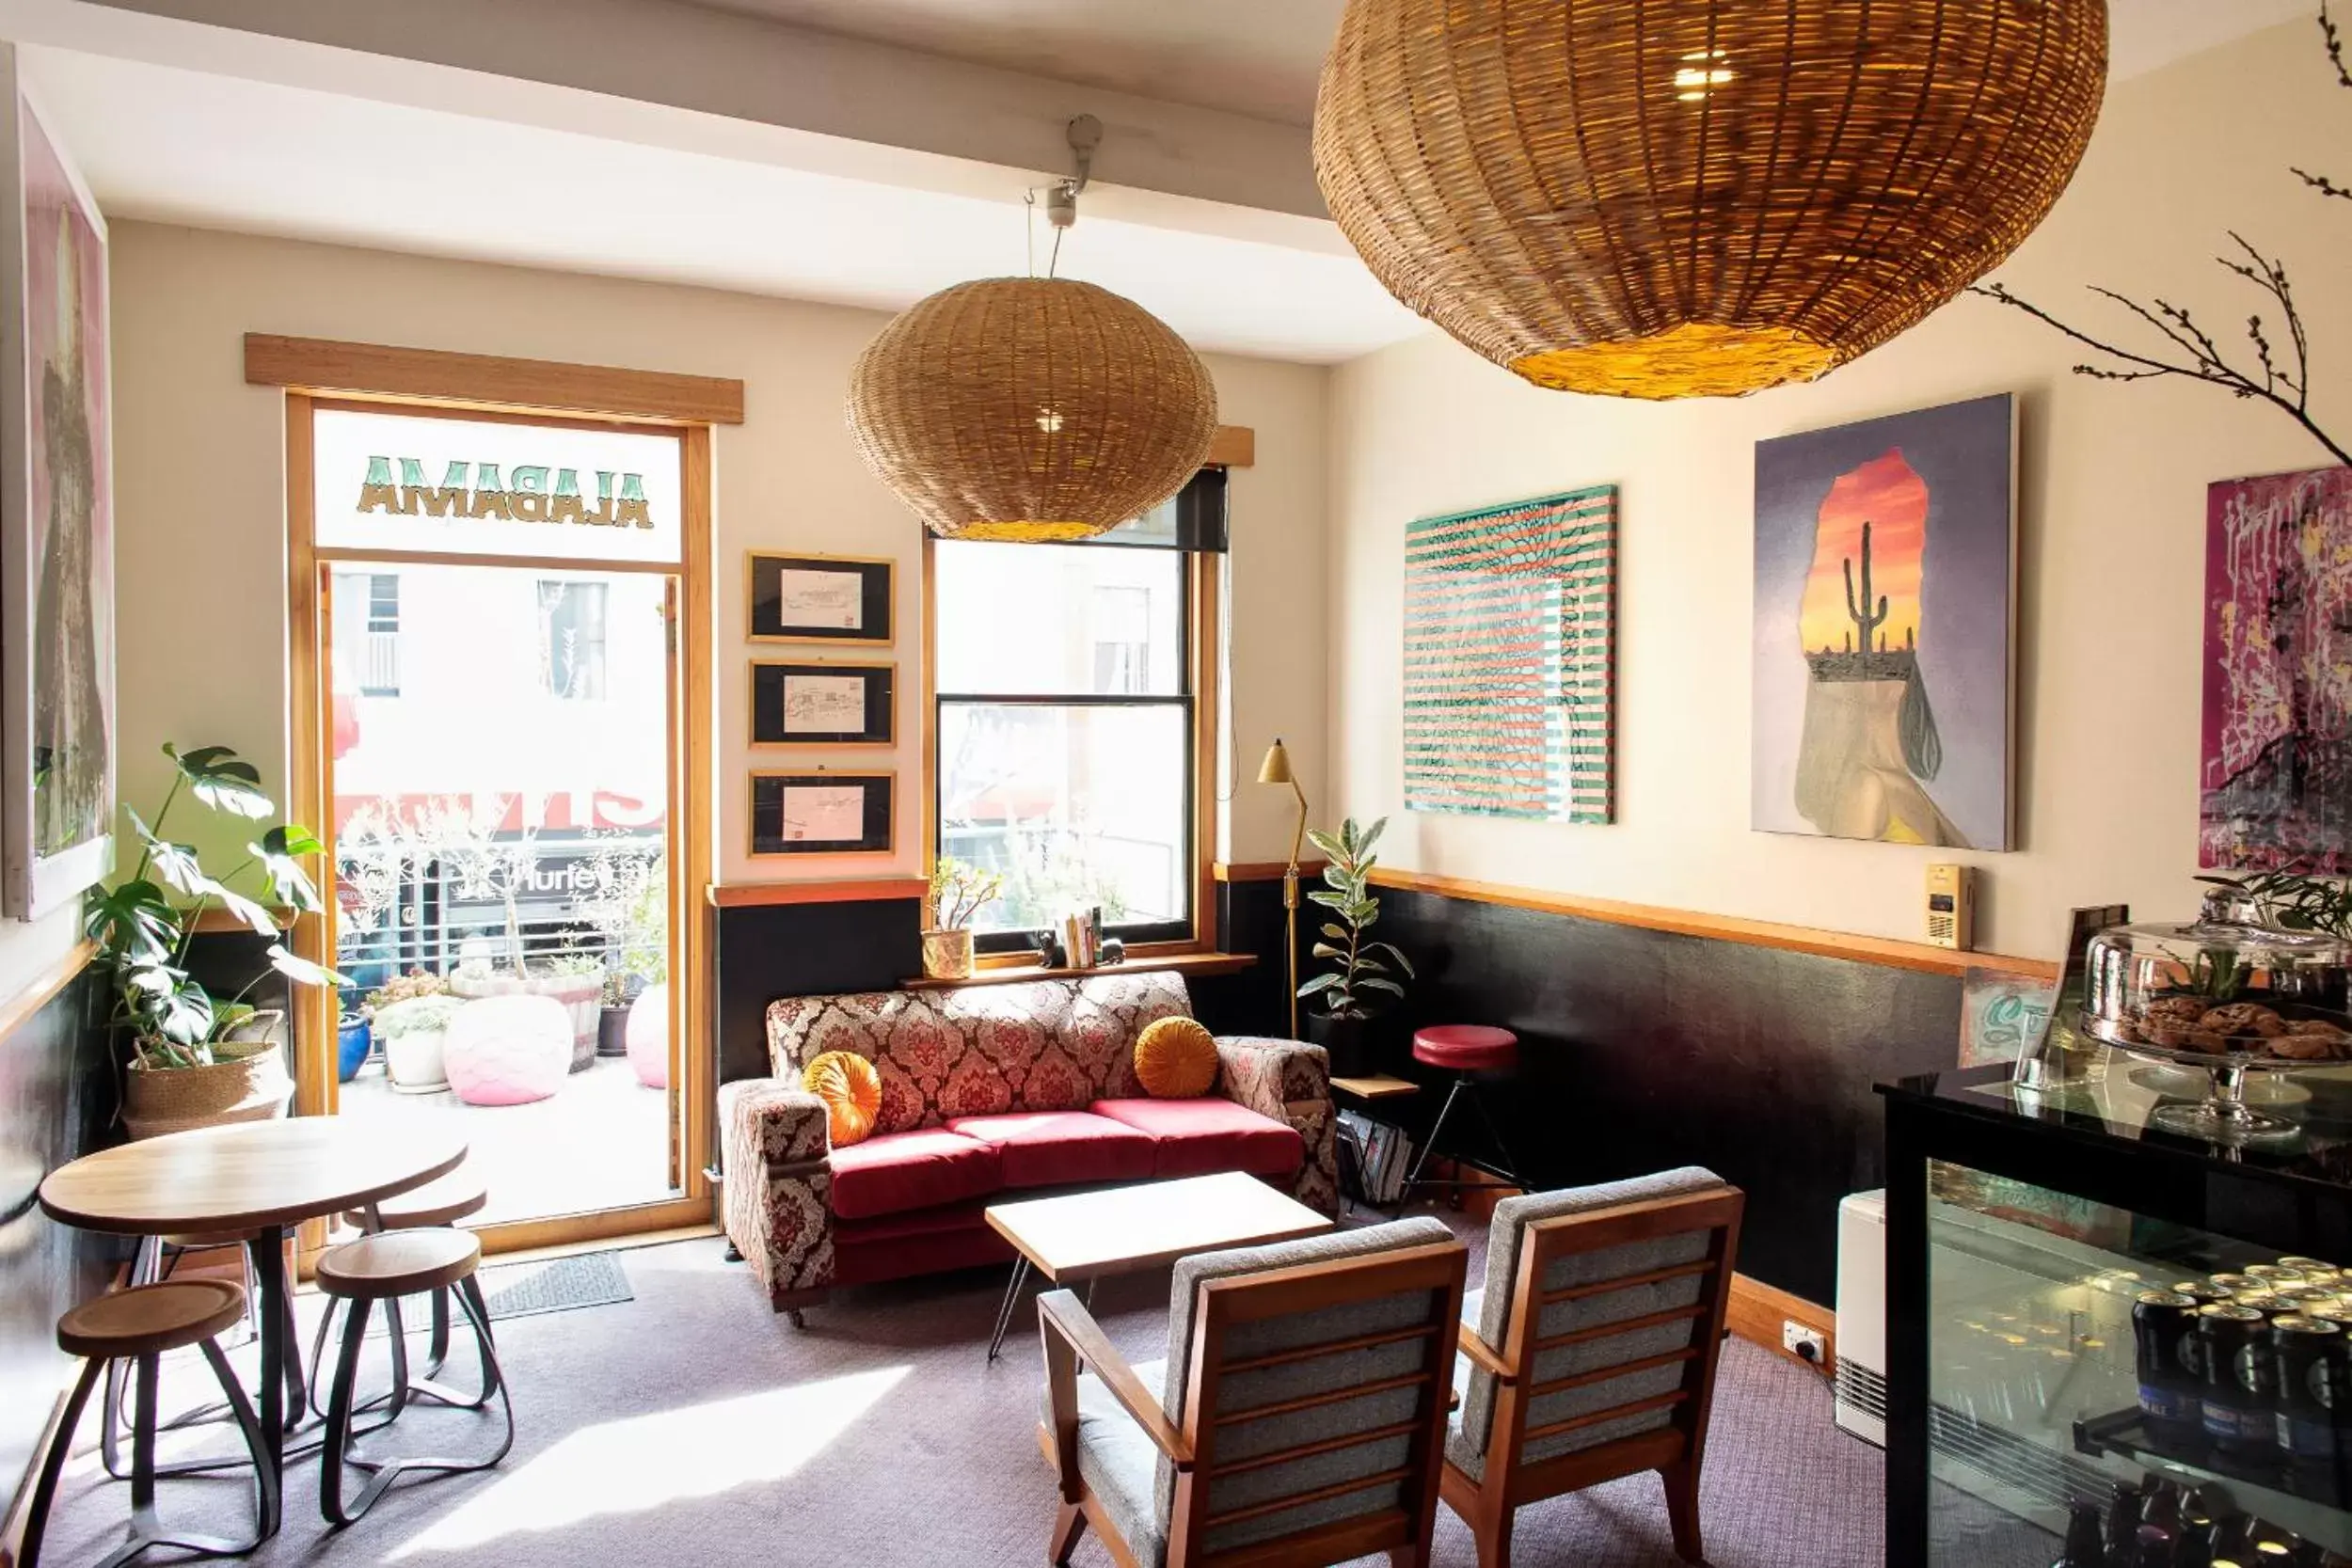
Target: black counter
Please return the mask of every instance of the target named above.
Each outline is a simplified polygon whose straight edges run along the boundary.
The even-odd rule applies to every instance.
[[[1961,1354],[1938,1342],[1930,1294],[1931,1187],[1949,1190],[1953,1170],[1995,1183],[2027,1183],[2111,1227],[2121,1218],[2133,1243],[2072,1240],[2052,1243],[2084,1252],[2107,1244],[2133,1258],[2148,1255],[2137,1242],[2169,1226],[2203,1235],[2209,1268],[2238,1267],[2240,1258],[2292,1255],[2352,1263],[2352,1069],[2340,1082],[2326,1073],[2286,1091],[2304,1098],[2278,1110],[2297,1124],[2291,1136],[2225,1146],[2180,1137],[2149,1124],[2148,1112],[2164,1099],[2194,1100],[2201,1075],[2137,1062],[2117,1053],[2098,1067],[2112,1084],[2080,1084],[2043,1093],[2014,1089],[2006,1065],[1926,1074],[1882,1085],[1888,1157],[1886,1311],[1887,1563],[1894,1568],[1961,1561],[1936,1531],[1949,1495],[1930,1475],[1931,1421],[1949,1423],[1950,1408],[1931,1405],[1931,1356],[1944,1356],[1934,1370],[1948,1377]]]

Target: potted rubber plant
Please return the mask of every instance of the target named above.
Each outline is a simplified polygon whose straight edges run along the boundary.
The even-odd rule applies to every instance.
[[[1404,996],[1403,983],[1415,975],[1409,960],[1394,944],[1366,937],[1380,913],[1369,879],[1377,858],[1373,849],[1386,825],[1382,817],[1360,831],[1352,816],[1343,820],[1337,834],[1311,828],[1307,837],[1325,857],[1324,888],[1310,890],[1308,899],[1329,912],[1311,949],[1312,957],[1330,960],[1334,967],[1301,983],[1297,996],[1313,1004],[1306,1019],[1309,1037],[1327,1050],[1333,1073],[1347,1076],[1370,1070],[1368,1023],[1381,1008]]]
[[[84,928],[108,983],[106,1025],[128,1048],[122,1117],[134,1138],[223,1122],[264,1119],[282,1114],[294,1085],[284,1061],[285,1017],[247,1000],[264,974],[275,973],[294,985],[332,987],[343,977],[285,947],[272,904],[306,913],[322,911],[321,898],[300,862],[325,847],[309,829],[283,821],[261,830],[246,846],[246,858],[222,876],[208,871],[197,847],[167,836],[176,807],[190,800],[218,816],[257,824],[277,813],[256,769],[228,747],[207,746],[183,752],[168,743],[162,750],[174,768],[170,785],[151,822],[125,803],[121,808],[141,849],[133,872],[115,886],[93,890],[86,905]],[[232,997],[217,998],[189,973],[188,951],[204,912],[223,909],[267,942],[267,968]]]
[[[933,863],[926,904],[928,918],[921,939],[925,974],[937,979],[962,979],[970,977],[974,967],[974,942],[971,925],[978,911],[996,898],[1005,885],[1002,876],[942,856]]]

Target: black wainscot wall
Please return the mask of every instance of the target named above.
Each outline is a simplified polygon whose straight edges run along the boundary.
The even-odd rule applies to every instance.
[[[1520,1081],[1492,1096],[1518,1158],[1540,1186],[1566,1185],[1646,1173],[1685,1163],[1708,1165],[1749,1193],[1740,1272],[1824,1306],[1834,1301],[1836,1204],[1845,1194],[1883,1185],[1884,1163],[1874,1082],[1956,1064],[1960,982],[1954,977],[1708,938],[1685,936],[1431,893],[1384,889],[1379,934],[1410,954],[1421,974],[1406,1005],[1378,1027],[1379,1067],[1430,1085],[1412,1101],[1385,1101],[1379,1112],[1421,1132],[1440,1102],[1445,1081],[1408,1060],[1409,1031],[1422,1022],[1488,1022],[1514,1028],[1523,1042]],[[920,901],[894,899],[717,910],[720,1078],[765,1075],[764,1006],[776,996],[889,989],[920,969]],[[1196,1013],[1217,1033],[1287,1034],[1279,879],[1217,883],[1219,945],[1262,959],[1238,974],[1190,978]],[[1318,910],[1301,910],[1301,949],[1311,942]]]
[[[87,968],[0,1041],[0,1509],[24,1478],[71,1369],[55,1343],[55,1323],[61,1312],[103,1289],[113,1249],[106,1240],[55,1224],[40,1212],[35,1196],[45,1174],[110,1138],[117,1102],[117,1072],[101,1032],[91,1026],[98,976]]]

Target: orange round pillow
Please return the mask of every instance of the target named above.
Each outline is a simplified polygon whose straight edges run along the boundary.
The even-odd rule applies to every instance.
[[[803,1073],[803,1087],[825,1102],[828,1110],[831,1147],[839,1148],[856,1144],[869,1136],[881,1108],[882,1087],[879,1071],[869,1059],[848,1050],[825,1052],[809,1062]]]
[[[1204,1025],[1190,1017],[1175,1016],[1155,1021],[1145,1027],[1137,1037],[1134,1055],[1136,1073],[1149,1095],[1158,1098],[1192,1098],[1205,1095],[1215,1084],[1219,1065],[1214,1037]]]

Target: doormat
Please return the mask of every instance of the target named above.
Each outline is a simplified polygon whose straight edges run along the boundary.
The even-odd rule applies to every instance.
[[[605,1251],[578,1254],[551,1259],[485,1265],[478,1273],[491,1321],[630,1302],[634,1296],[618,1253]]]

